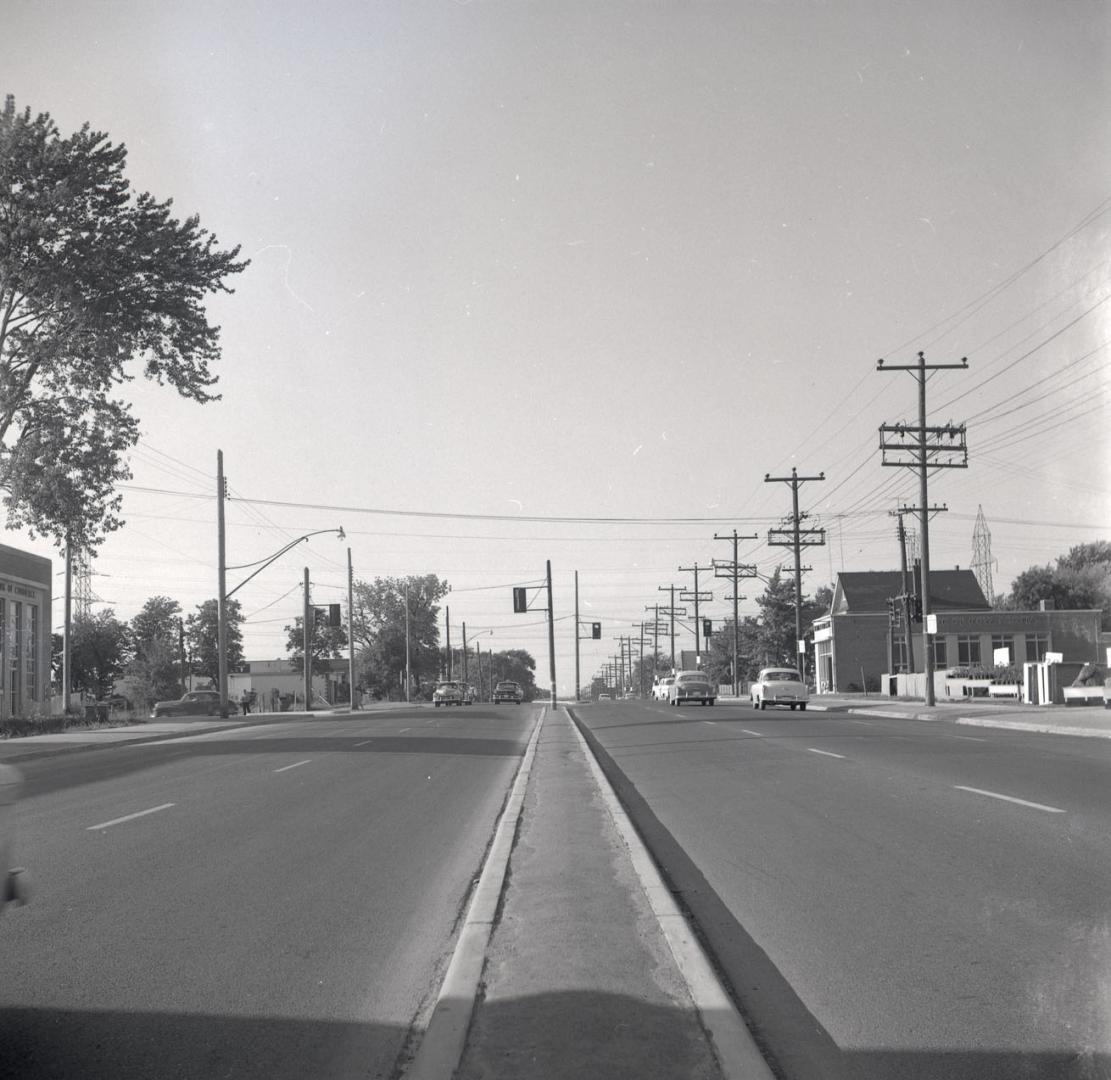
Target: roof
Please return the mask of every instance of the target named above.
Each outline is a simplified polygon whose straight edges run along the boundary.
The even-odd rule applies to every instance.
[[[831,610],[837,614],[852,614],[887,613],[887,600],[902,593],[902,573],[898,570],[887,571],[843,572],[838,575]],[[991,605],[985,598],[973,570],[931,570],[929,577],[929,608],[930,612],[991,610]],[[909,581],[914,576],[908,573]]]

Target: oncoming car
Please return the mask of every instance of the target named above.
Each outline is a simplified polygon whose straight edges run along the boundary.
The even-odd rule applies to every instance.
[[[750,687],[750,695],[753,706],[762,710],[768,705],[789,705],[792,711],[798,708],[805,711],[808,699],[808,690],[799,670],[779,667],[762,669]]]
[[[689,671],[680,671],[675,677],[668,689],[668,701],[671,706],[677,707],[685,702],[698,701],[704,705],[715,705],[716,690],[708,675],[702,671],[691,670]]]
[[[519,684],[514,681],[507,680],[496,683],[493,695],[493,703],[497,704],[505,702],[519,704],[523,702],[523,692]]]
[[[462,706],[465,702],[463,684],[456,681],[442,681],[436,684],[433,693],[433,703],[435,707],[455,705]]]

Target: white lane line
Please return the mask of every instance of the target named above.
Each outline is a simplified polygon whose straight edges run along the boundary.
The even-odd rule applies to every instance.
[[[168,803],[145,810],[134,813],[92,826],[87,827],[87,831],[106,829],[115,825],[153,814],[177,805],[173,803]]]
[[[704,720],[700,722],[707,724],[712,726],[716,724],[716,722],[705,720]]]
[[[807,748],[809,752],[840,759],[845,759],[845,756],[843,755],[814,748]]]
[[[763,737],[763,733],[750,730],[751,729],[739,729],[744,733],[759,737]]]
[[[407,728],[400,729],[399,734],[405,733],[413,729],[410,727],[405,727]]]
[[[293,769],[310,763],[312,759],[305,759],[305,760],[273,770],[275,773],[279,773]]]
[[[953,735],[949,738],[964,740],[965,741],[971,741],[984,742],[989,741],[985,738],[964,736],[958,735]]]
[[[1053,813],[1066,813],[1066,810],[1017,798],[1003,794],[961,785],[954,785],[955,789],[977,794],[1031,808]]]
[[[373,739],[368,739],[354,744],[354,747],[360,747],[368,744],[374,741]]]
[[[848,718],[850,723],[852,723],[864,726],[876,726],[876,725],[868,721],[859,720],[850,718]]]

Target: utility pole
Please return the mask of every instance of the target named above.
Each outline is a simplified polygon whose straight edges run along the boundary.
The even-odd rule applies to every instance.
[[[218,579],[218,675],[221,718],[228,719],[227,620],[226,571],[226,550],[225,515],[226,483],[224,475],[222,450],[217,450]]]
[[[796,467],[792,467],[791,477],[775,477],[765,474],[765,482],[783,482],[789,484],[792,490],[792,513],[790,519],[791,529],[770,529],[768,539],[769,546],[788,546],[794,548],[796,661],[801,654],[803,658],[799,666],[805,675],[806,662],[802,626],[801,548],[805,546],[823,546],[825,542],[825,529],[801,529],[800,525],[803,515],[799,514],[798,492],[799,484],[810,481],[824,481],[824,471],[817,476],[803,477],[798,476]]]
[[[409,593],[409,582],[406,578],[404,593],[405,606],[405,699],[408,704],[410,700],[411,684],[410,651],[410,616]]]
[[[451,647],[450,622],[450,606],[445,605],[446,635],[446,649],[447,653],[446,664],[446,679],[452,680],[453,662],[453,657]]]
[[[181,681],[183,688],[183,693],[187,692],[192,688],[187,684],[186,671],[185,644],[183,620],[178,616],[179,658],[179,662],[181,674]]]
[[[315,628],[315,613],[312,608],[310,597],[310,576],[309,567],[304,567],[303,594],[303,664],[305,705],[306,711],[312,711],[312,657],[311,650],[312,632]]]
[[[575,613],[574,617],[575,631],[575,702],[580,701],[580,655],[579,590],[578,571],[574,570],[574,595]]]
[[[465,685],[468,681],[468,668],[467,645],[467,636],[465,619],[462,622],[462,679]]]
[[[968,369],[967,356],[954,364],[926,364],[924,352],[918,351],[916,364],[886,366],[883,359],[877,360],[877,371],[910,371],[918,383],[918,425],[886,424],[880,426],[880,444],[884,466],[917,468],[919,475],[920,501],[921,571],[920,595],[925,681],[925,705],[935,705],[933,678],[934,664],[931,637],[928,627],[929,605],[929,510],[927,473],[930,468],[967,468],[967,447],[965,426],[951,424],[941,427],[927,427],[926,390],[927,372],[948,369]],[[948,445],[943,445],[942,438],[948,438]]]
[[[353,566],[351,549],[347,548],[348,576],[348,615],[347,624],[349,643],[349,712],[355,712],[355,669],[353,623]]]
[[[556,667],[554,641],[554,618],[551,561],[546,560],[546,574],[548,621],[549,656],[550,660],[550,704],[554,710],[557,701]]]
[[[675,593],[676,585],[658,586],[658,591],[670,592],[669,606],[663,611],[670,616],[670,656],[672,672],[676,669],[675,656],[675,618],[677,614],[686,615],[686,609],[677,610],[675,606]]]
[[[698,576],[700,570],[712,569],[706,566],[700,567],[696,562],[693,567],[677,567],[680,572],[694,572],[694,592],[684,590],[680,592],[680,601],[687,601],[693,599],[694,605],[694,627],[696,663],[697,667],[701,670],[701,646],[700,642],[702,630],[699,613],[699,600],[711,601],[713,597],[711,592],[700,593],[698,589]]]
[[[734,528],[729,536],[714,534],[714,539],[732,540],[733,550],[732,561],[727,563],[723,560],[712,560],[716,577],[732,578],[733,592],[731,599],[733,604],[732,688],[734,697],[739,696],[739,680],[738,629],[739,621],[738,602],[745,597],[739,595],[739,579],[744,578],[756,578],[758,569],[755,564],[740,564],[738,560],[738,544],[740,540],[758,540],[758,535],[740,536]]]
[[[67,531],[65,554],[64,626],[62,687],[63,699],[63,715],[69,715],[71,707],[70,698],[72,683],[72,539]]]

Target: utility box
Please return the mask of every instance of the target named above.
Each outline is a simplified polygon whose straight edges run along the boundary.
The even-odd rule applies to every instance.
[[[1057,699],[1057,665],[1053,663],[1039,662],[1026,662],[1023,666],[1023,676],[1022,699],[1024,703],[1042,705],[1053,704]]]

